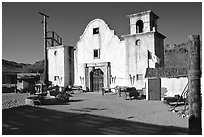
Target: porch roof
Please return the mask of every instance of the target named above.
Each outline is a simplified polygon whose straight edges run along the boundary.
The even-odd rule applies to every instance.
[[[147,68],[146,71],[145,78],[172,78],[187,77],[188,75],[188,69],[186,68]]]

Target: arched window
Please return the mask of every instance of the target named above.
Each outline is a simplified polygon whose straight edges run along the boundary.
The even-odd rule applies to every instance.
[[[142,20],[138,20],[136,24],[136,33],[140,33],[143,32],[143,21]]]

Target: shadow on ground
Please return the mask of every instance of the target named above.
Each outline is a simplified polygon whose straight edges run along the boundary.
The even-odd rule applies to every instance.
[[[148,124],[137,122],[112,118],[87,114],[72,113],[68,112],[63,112],[36,107],[28,106],[23,106],[15,108],[7,109],[2,110],[2,135],[10,135],[14,134],[17,135],[44,135],[42,134],[51,135],[89,135],[87,134],[102,135],[106,134],[113,135],[125,135],[132,134],[139,135],[144,134],[148,135],[159,134],[166,134],[164,135],[173,134],[188,134],[187,129],[183,128],[163,126]]]
[[[88,112],[97,111],[108,110],[105,108],[100,108],[102,109],[96,108],[94,108],[90,107],[92,108],[88,108],[76,109],[69,109],[73,111],[84,112]]]
[[[68,101],[70,102],[79,102],[84,101],[82,99],[72,100],[72,99]]]

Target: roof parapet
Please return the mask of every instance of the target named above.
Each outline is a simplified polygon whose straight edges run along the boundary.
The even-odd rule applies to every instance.
[[[157,19],[160,17],[158,16],[153,12],[150,10],[146,11],[145,11],[132,14],[126,16],[130,18],[136,16],[140,16],[144,14],[148,14],[152,13],[155,17]]]

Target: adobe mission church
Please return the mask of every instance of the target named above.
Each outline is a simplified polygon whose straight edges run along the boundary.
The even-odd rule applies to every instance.
[[[66,46],[64,45],[52,47],[48,47],[48,68],[49,80],[55,85],[65,87],[70,85],[74,85],[81,86],[85,89],[89,91],[101,91],[103,87],[106,88],[111,88],[117,86],[123,86],[136,87],[136,89],[141,89],[146,87],[146,82],[145,78],[146,68],[151,68],[164,67],[164,42],[165,36],[158,32],[157,21],[159,18],[156,14],[151,11],[146,11],[144,12],[137,13],[130,15],[128,15],[130,32],[129,34],[121,36],[124,40],[120,40],[118,36],[109,27],[106,22],[100,19],[95,19],[90,22],[86,27],[84,31],[79,40],[74,47],[72,46]]]

